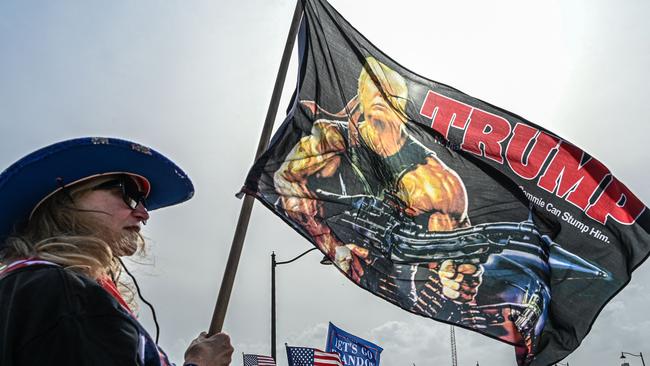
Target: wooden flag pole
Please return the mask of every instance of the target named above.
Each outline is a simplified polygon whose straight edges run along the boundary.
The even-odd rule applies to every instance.
[[[254,201],[253,197],[246,195],[243,201],[242,206],[223,277],[208,334],[211,335],[221,331],[225,317],[240,257]],[[267,147],[271,134],[273,125],[277,112],[291,55],[297,34],[301,17],[303,12],[302,0],[297,0],[292,22],[289,31],[282,58],[262,132],[255,157],[256,160]]]

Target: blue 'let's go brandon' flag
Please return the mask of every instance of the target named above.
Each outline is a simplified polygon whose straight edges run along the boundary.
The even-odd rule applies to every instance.
[[[351,334],[337,327],[330,322],[328,331],[326,352],[336,352],[340,357],[344,366],[379,366],[380,362],[380,355],[383,349],[373,343]]]
[[[515,346],[519,365],[549,365],[571,353],[586,335],[600,310],[629,280],[631,273],[650,253],[650,215],[644,204],[599,161],[568,141],[512,113],[411,72],[376,48],[323,0],[305,0],[300,36],[300,68],[297,88],[290,111],[265,152],[252,167],[242,191],[256,197],[328,256],[344,275],[364,289],[408,311],[479,332]]]

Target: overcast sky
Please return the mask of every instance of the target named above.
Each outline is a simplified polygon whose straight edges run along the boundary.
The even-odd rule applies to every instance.
[[[208,327],[241,203],[235,196],[252,162],[295,4],[291,0],[207,1],[33,1],[5,0],[0,2],[0,170],[33,150],[63,139],[84,136],[112,136],[130,139],[150,146],[176,161],[194,181],[198,193],[192,201],[154,213],[144,232],[151,242],[148,257],[135,259],[134,267],[146,297],[155,304],[162,330],[161,344],[178,364],[190,339]],[[650,168],[648,158],[650,61],[649,1],[500,1],[330,0],[333,6],[373,43],[404,66],[424,76],[511,111],[562,136],[597,157],[644,202],[650,202]],[[313,253],[294,263],[278,268],[278,365],[287,365],[283,343],[324,348],[328,321],[383,347],[382,365],[428,366],[450,364],[449,327],[406,312],[359,289],[331,267],[319,266],[319,256]],[[270,254],[274,249],[282,261],[309,249],[311,245],[261,205],[255,206],[225,326],[235,345],[234,364],[241,364],[241,352],[270,354]],[[564,361],[574,365],[620,365],[620,351],[650,353],[650,317],[646,311],[650,298],[650,264],[637,269],[629,286],[606,307],[579,349]],[[515,365],[513,348],[461,329],[457,330],[459,365]],[[293,63],[277,121],[281,120],[296,76]],[[141,309],[142,322],[153,331],[150,312]],[[636,357],[629,364],[641,365]]]

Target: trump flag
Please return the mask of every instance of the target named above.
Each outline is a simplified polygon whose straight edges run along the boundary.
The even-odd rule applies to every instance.
[[[518,365],[548,365],[565,357],[581,343],[604,305],[629,282],[631,272],[645,260],[650,250],[650,215],[644,204],[600,161],[567,140],[519,116],[406,69],[367,40],[324,0],[306,0],[299,38],[299,78],[288,115],[275,134],[267,151],[255,162],[241,191],[254,196],[329,257],[344,275],[360,287],[412,313],[469,329],[515,346]]]

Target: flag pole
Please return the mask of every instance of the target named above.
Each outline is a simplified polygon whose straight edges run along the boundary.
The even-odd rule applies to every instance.
[[[225,317],[245,237],[254,201],[252,196],[246,195],[243,201],[238,221],[236,228],[218,296],[208,334],[212,335],[221,331]],[[301,17],[303,12],[302,0],[297,0],[293,17],[283,54],[268,110],[255,157],[256,160],[266,148],[271,134],[273,125],[277,112],[291,55],[297,34]]]

